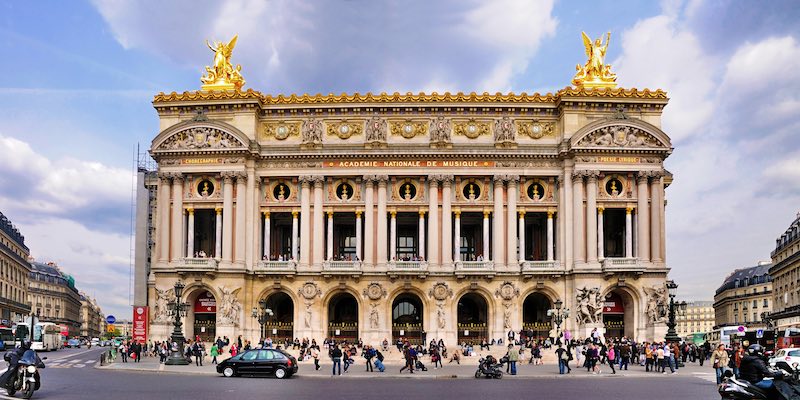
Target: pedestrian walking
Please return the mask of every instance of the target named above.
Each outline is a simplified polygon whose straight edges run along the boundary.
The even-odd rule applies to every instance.
[[[727,365],[729,361],[729,357],[724,345],[725,344],[719,344],[718,348],[712,354],[710,359],[712,366],[715,370],[716,374],[716,379],[717,385],[721,385],[724,372]]]
[[[121,356],[122,360],[123,363],[127,363],[128,351],[128,347],[125,342],[121,342],[118,349]]]
[[[608,363],[612,371],[612,374],[616,374],[615,368],[616,354],[614,346],[612,345],[608,350],[606,353],[608,361]]]
[[[517,375],[517,363],[519,360],[519,352],[517,348],[512,344],[508,344],[508,359],[510,366],[510,371],[511,375]]]
[[[414,373],[414,357],[412,353],[414,350],[407,344],[403,349],[403,354],[405,361],[405,365],[399,370],[401,374],[405,369],[409,369],[410,373]]]
[[[315,367],[315,370],[319,370],[321,368],[319,364],[319,350],[314,346],[312,346],[310,350],[311,357],[313,358]]]
[[[219,354],[219,348],[217,344],[215,342],[210,349],[210,354],[212,358],[212,364],[217,364],[217,357]]]
[[[334,344],[330,351],[330,355],[333,362],[332,375],[337,375],[337,368],[338,370],[338,375],[341,375],[341,365],[342,355],[343,355],[342,351],[338,346]]]
[[[559,374],[564,374],[566,369],[566,365],[569,357],[567,353],[567,350],[563,348],[563,347],[560,343],[555,351],[558,361],[559,370]]]

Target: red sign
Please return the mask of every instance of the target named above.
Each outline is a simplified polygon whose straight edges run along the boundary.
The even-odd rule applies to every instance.
[[[207,314],[216,313],[216,301],[214,297],[210,292],[206,292],[206,293],[199,295],[194,304],[194,312],[196,313]]]
[[[144,343],[147,341],[148,331],[148,307],[144,306],[133,306],[133,314],[132,339],[140,343]]]
[[[618,294],[613,293],[606,297],[603,309],[603,313],[608,314],[624,314],[624,306],[621,298]]]
[[[60,329],[60,335],[65,337],[69,337],[69,330],[67,326],[65,325],[59,325]]]

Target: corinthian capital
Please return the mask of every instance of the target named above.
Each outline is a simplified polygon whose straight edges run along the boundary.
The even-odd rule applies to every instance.
[[[650,176],[649,171],[638,171],[636,177],[637,183],[647,183]]]
[[[377,184],[385,186],[388,182],[389,178],[388,175],[375,175],[375,180],[379,183]]]
[[[513,175],[506,175],[506,179],[509,185],[517,185],[520,179],[520,177],[519,175],[515,175],[511,174]]]
[[[440,175],[443,186],[448,187],[452,184],[454,180],[454,176],[452,175]]]
[[[583,180],[586,175],[587,171],[583,170],[576,170],[572,172],[572,178],[573,182],[577,183],[578,182],[583,182]]]
[[[600,175],[600,172],[597,170],[586,170],[588,171],[584,171],[587,178],[589,182],[596,182]]]
[[[325,179],[324,176],[320,175],[315,175],[311,177],[315,188],[321,188],[323,185]]]
[[[236,175],[236,172],[232,171],[224,171],[220,173],[220,174],[225,184],[231,184]]]
[[[499,175],[499,174],[493,176],[493,181],[495,185],[499,184],[501,185],[506,181],[507,177],[506,175]]]
[[[363,175],[362,179],[366,184],[371,185],[374,181],[375,183],[376,179],[375,175]]]

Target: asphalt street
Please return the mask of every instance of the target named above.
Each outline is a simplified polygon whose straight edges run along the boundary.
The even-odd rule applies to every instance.
[[[270,398],[293,399],[342,399],[347,398],[399,400],[441,398],[462,400],[496,398],[516,398],[521,395],[546,399],[573,399],[590,398],[596,400],[643,399],[653,400],[668,399],[718,399],[714,386],[708,376],[695,374],[640,376],[583,375],[583,374],[498,380],[454,379],[405,375],[391,378],[369,377],[332,377],[312,375],[303,376],[303,364],[298,375],[287,380],[279,380],[272,378],[226,378],[219,376],[210,376],[97,369],[93,368],[102,349],[68,349],[41,355],[47,356],[46,367],[42,372],[42,389],[34,394],[34,399],[84,400],[112,398],[116,400],[167,399],[181,399],[204,400]],[[0,394],[0,399],[9,398]]]

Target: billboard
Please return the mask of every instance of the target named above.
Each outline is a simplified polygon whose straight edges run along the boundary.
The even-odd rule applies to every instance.
[[[132,338],[133,339],[141,343],[147,342],[148,332],[148,307],[144,306],[134,306],[133,309]]]

